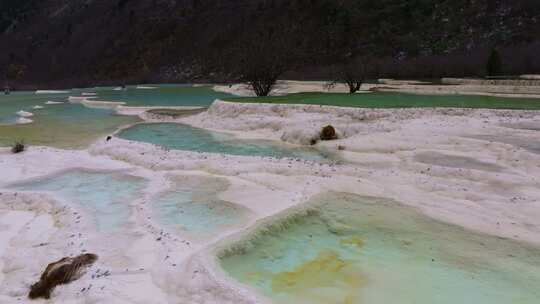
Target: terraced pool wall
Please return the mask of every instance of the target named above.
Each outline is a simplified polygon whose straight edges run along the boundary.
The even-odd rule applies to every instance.
[[[274,215],[258,221],[255,225],[255,227],[250,229],[249,232],[242,232],[228,239],[221,245],[215,251],[217,259],[223,259],[227,257],[239,254],[243,254],[251,248],[263,237],[270,235],[278,234],[303,221],[306,217],[317,216],[321,213],[313,206],[307,204],[305,205],[291,208]]]

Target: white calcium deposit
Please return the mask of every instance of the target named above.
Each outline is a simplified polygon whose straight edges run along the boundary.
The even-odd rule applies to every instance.
[[[540,245],[540,152],[526,146],[527,142],[540,142],[540,132],[520,126],[540,124],[540,112],[455,109],[355,109],[309,105],[282,105],[244,104],[216,101],[205,113],[168,120],[204,128],[229,132],[243,138],[264,138],[304,144],[315,138],[322,127],[331,123],[338,131],[339,140],[318,143],[315,147],[333,150],[343,159],[339,162],[321,163],[302,160],[223,155],[166,150],[150,144],[132,142],[114,137],[109,142],[102,138],[85,151],[72,151],[32,146],[25,153],[13,155],[6,148],[0,151],[0,303],[25,303],[29,286],[38,279],[47,264],[66,256],[89,252],[98,254],[100,258],[82,278],[68,285],[57,287],[51,301],[34,301],[40,303],[257,303],[266,301],[250,290],[235,283],[216,266],[213,256],[216,245],[227,241],[230,236],[247,232],[258,221],[303,203],[318,193],[333,191],[388,198],[416,207],[426,215],[476,231]],[[54,195],[16,192],[7,188],[9,184],[56,173],[73,168],[86,168],[94,170],[116,170],[149,179],[149,185],[137,201],[127,202],[133,212],[128,224],[117,233],[99,233],[87,214],[75,205],[56,199]],[[199,175],[223,178],[228,181],[229,187],[217,194],[220,199],[245,207],[251,211],[251,218],[239,227],[224,230],[209,239],[193,240],[154,221],[149,210],[153,196],[170,186],[170,175]]]

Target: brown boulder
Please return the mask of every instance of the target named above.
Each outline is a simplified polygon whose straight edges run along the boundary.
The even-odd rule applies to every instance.
[[[334,127],[330,125],[326,125],[328,126],[323,127],[320,134],[320,139],[323,140],[333,140],[337,139],[337,135]]]
[[[28,298],[33,299],[42,298],[49,299],[51,293],[57,285],[67,284],[80,278],[85,272],[86,268],[91,266],[98,258],[98,256],[94,254],[85,254],[72,258],[66,257],[48,265],[42,274],[39,281],[31,286]]]

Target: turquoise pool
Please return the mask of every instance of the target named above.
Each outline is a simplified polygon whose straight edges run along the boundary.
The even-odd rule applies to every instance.
[[[412,208],[402,206],[394,202],[335,193],[317,197],[312,203],[312,212],[273,224],[227,250],[220,253],[220,262],[225,271],[238,281],[253,287],[262,294],[278,303],[316,304],[349,303],[416,303],[449,303],[491,304],[502,303],[538,303],[540,296],[540,250],[514,241],[480,234],[434,220],[422,215]]]
[[[139,89],[135,86],[129,86],[124,90],[117,91],[109,89],[107,90],[95,90],[99,100],[125,102],[130,106],[208,106],[216,99],[221,99],[233,96],[232,95],[213,91],[211,86],[173,85],[144,85],[147,87],[151,87],[154,89]]]
[[[145,142],[158,145],[168,149],[215,153],[220,153],[234,155],[271,157],[280,158],[298,158],[312,160],[323,160],[329,156],[313,148],[307,147],[299,147],[276,143],[272,141],[260,140],[240,140],[229,134],[213,132],[202,129],[196,128],[186,125],[170,123],[157,123],[155,124],[138,124],[122,131],[117,135],[121,138],[134,141]]]
[[[127,222],[131,213],[130,206],[130,202],[139,198],[146,184],[145,180],[141,178],[119,173],[104,173],[79,170],[75,170],[59,174],[58,175],[21,184],[14,185],[12,188],[23,191],[44,191],[51,192],[67,202],[76,204],[94,217],[94,221],[100,231],[112,231],[118,229]]]

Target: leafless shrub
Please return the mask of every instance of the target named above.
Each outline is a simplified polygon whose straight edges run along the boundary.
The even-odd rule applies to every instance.
[[[17,141],[12,145],[11,149],[12,153],[17,154],[23,152],[25,150],[25,146],[24,141],[20,140],[21,141]]]
[[[363,64],[359,59],[355,59],[348,62],[340,64],[335,67],[334,75],[334,83],[343,83],[347,85],[349,89],[349,93],[353,94],[360,90],[361,86],[364,81],[365,77],[365,69]]]
[[[262,31],[255,37],[248,38],[240,48],[241,55],[240,64],[240,78],[249,85],[257,96],[268,96],[275,85],[278,79],[286,70],[294,48],[289,45],[286,41],[283,34],[277,34],[272,31]]]

